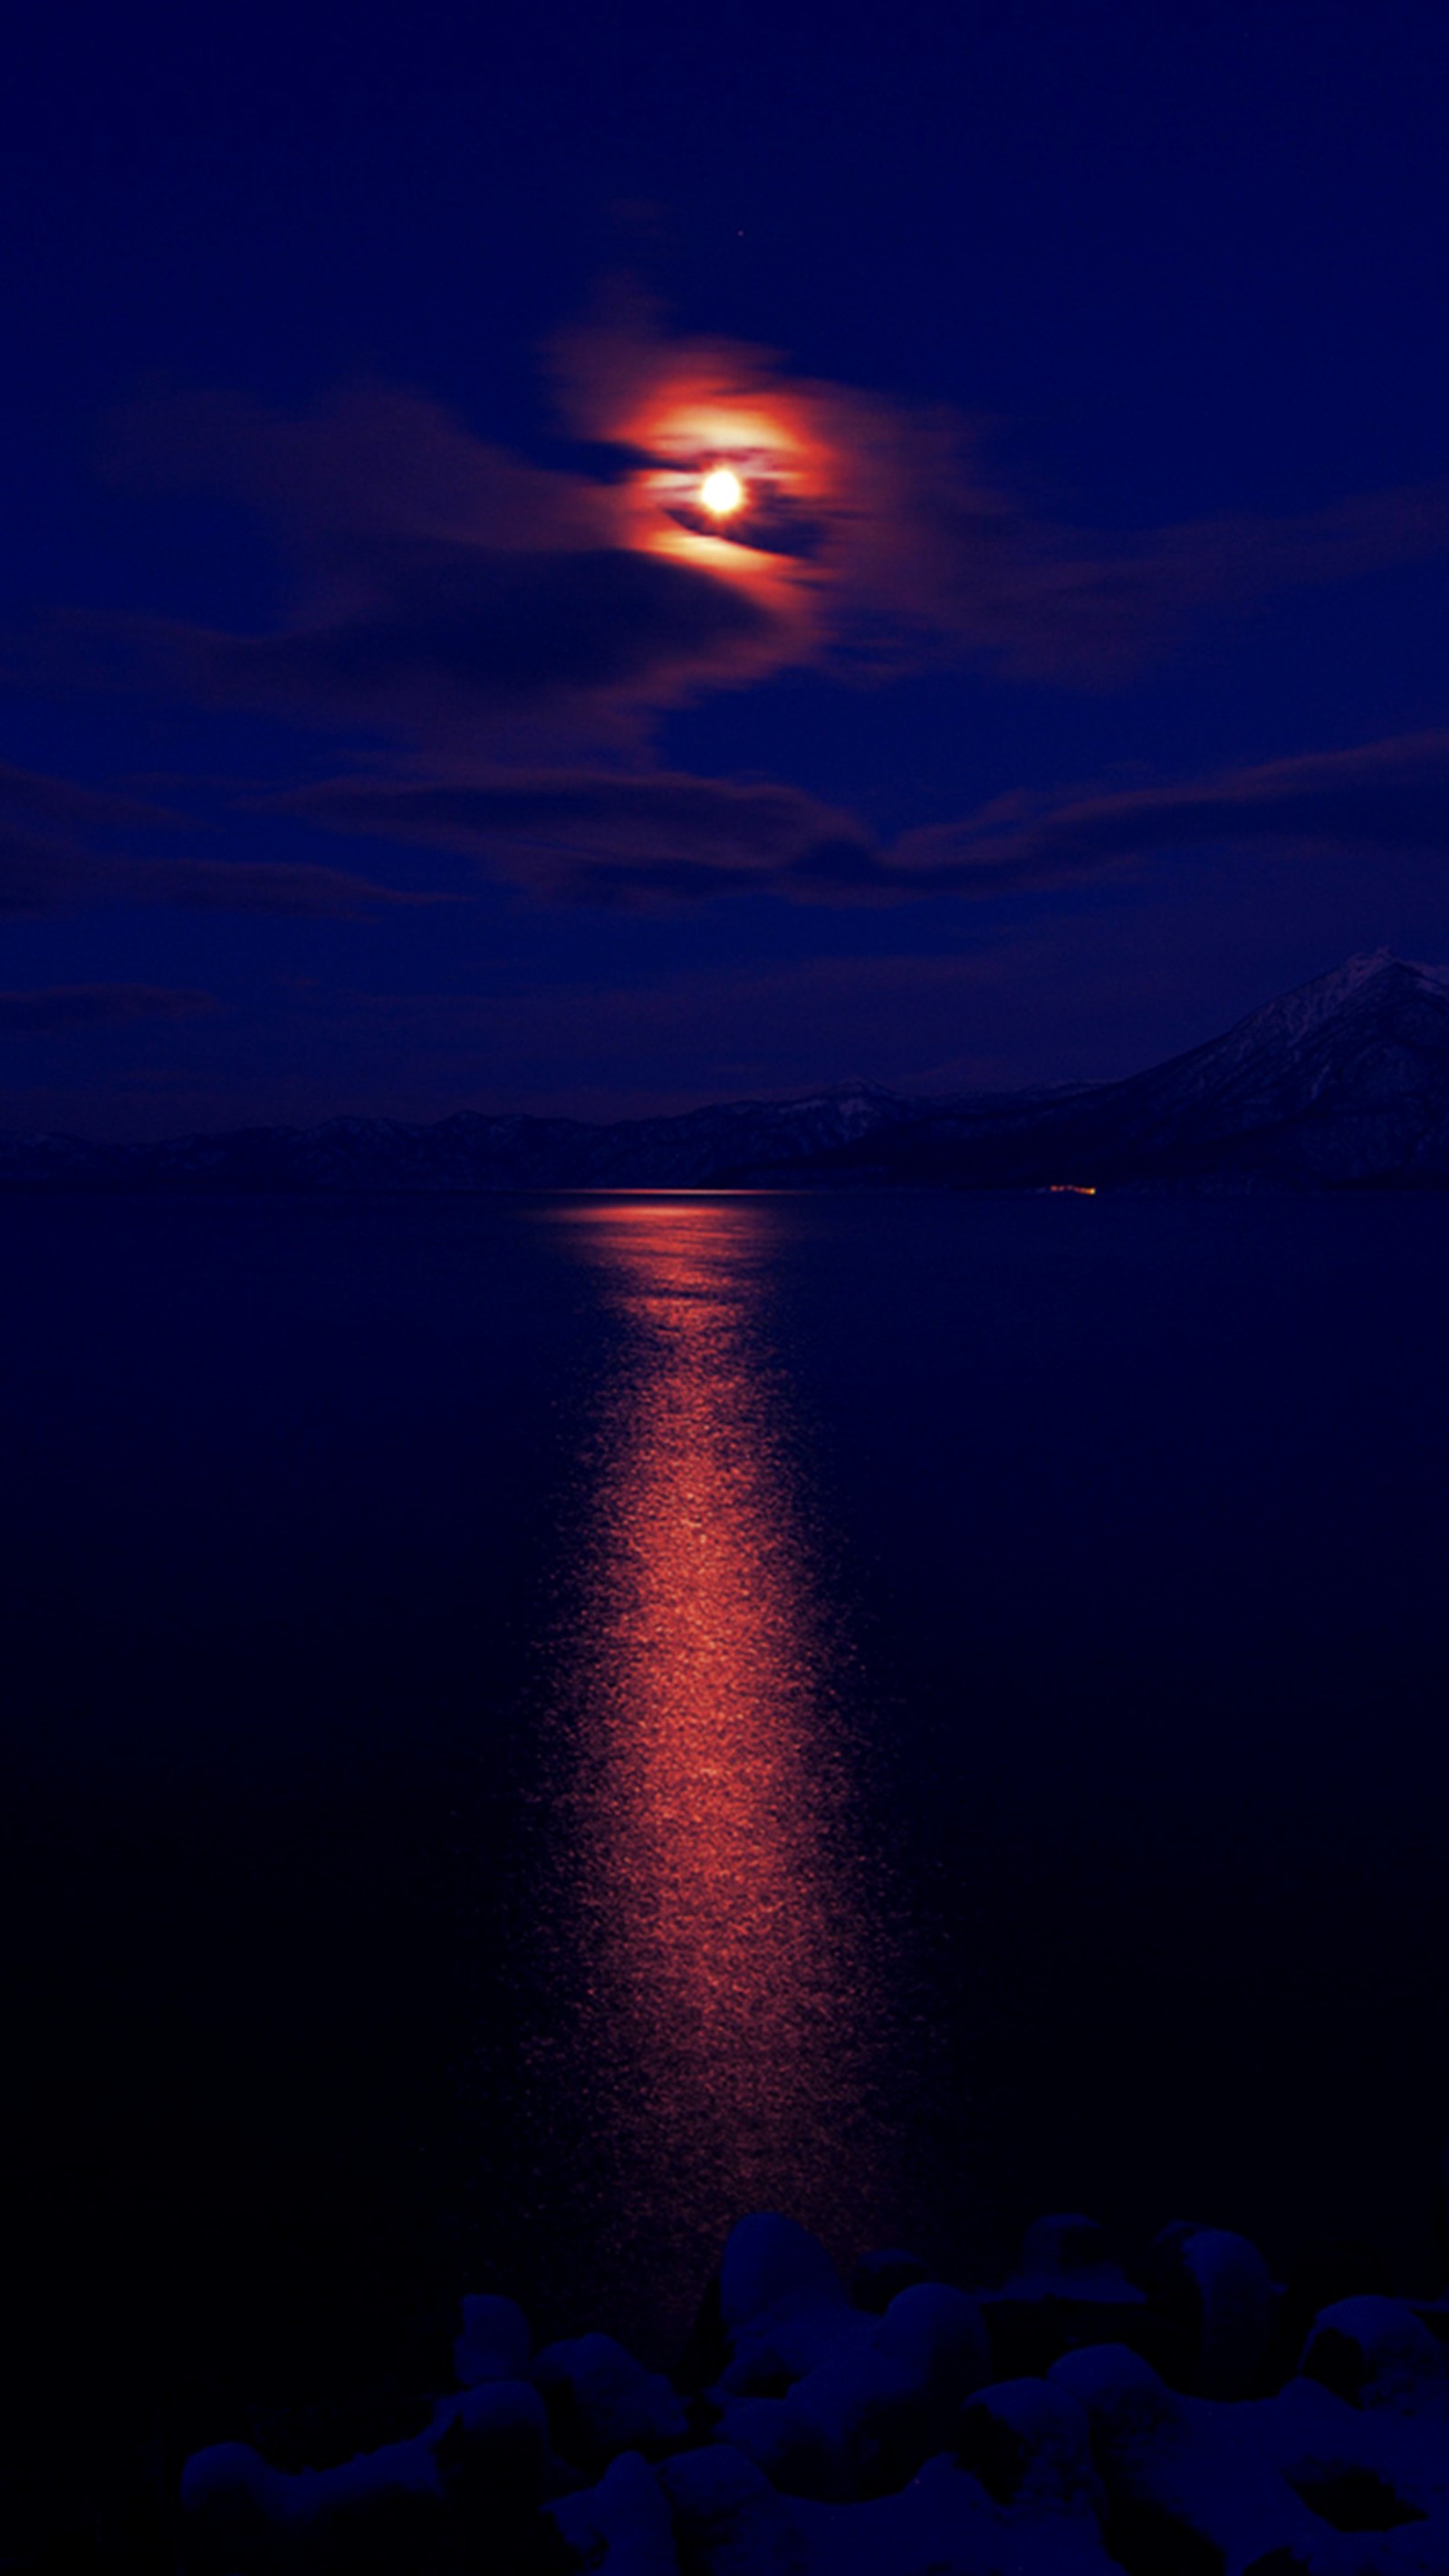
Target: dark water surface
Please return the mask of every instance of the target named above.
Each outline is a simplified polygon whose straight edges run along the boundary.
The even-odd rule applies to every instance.
[[[439,2373],[459,2289],[513,2288],[548,2333],[602,2322],[660,2351],[678,2338],[725,2226],[747,2205],[790,2207],[840,2252],[903,2238],[959,2278],[983,2271],[1041,2208],[1086,2206],[1134,2239],[1179,2214],[1248,2229],[1281,2266],[1319,2236],[1368,2237],[1402,2270],[1433,2271],[1436,2162],[1449,2124],[1449,1871],[1444,1864],[1449,1613],[1449,1202],[1196,1202],[719,1196],[682,1199],[37,1201],[3,1209],[6,2028],[3,2222],[22,2442],[12,2509],[81,2470],[58,2390],[107,2387],[91,2448],[266,2434],[266,2409],[351,2408],[345,2441]]]

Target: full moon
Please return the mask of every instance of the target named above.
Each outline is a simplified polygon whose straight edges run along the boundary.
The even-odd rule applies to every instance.
[[[700,495],[703,506],[713,515],[720,517],[727,516],[739,508],[745,499],[745,488],[736,474],[727,468],[712,469],[703,479]]]

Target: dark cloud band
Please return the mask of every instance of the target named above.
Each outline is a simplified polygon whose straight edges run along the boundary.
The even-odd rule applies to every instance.
[[[53,987],[0,992],[0,1033],[35,1035],[125,1026],[145,1021],[184,1021],[213,1015],[221,1008],[214,996],[201,990],[132,984]]]
[[[8,774],[0,772],[0,917],[38,918],[109,905],[148,905],[326,919],[355,919],[387,907],[448,900],[441,896],[397,890],[331,867],[305,862],[244,861],[99,855],[62,834],[39,831],[4,819]],[[8,778],[24,775],[25,796],[10,800],[51,816],[132,823],[147,810],[56,779],[10,772]]]
[[[366,602],[326,621],[260,639],[193,638],[188,647],[200,677],[219,694],[384,718],[419,713],[419,691],[507,709],[638,687],[719,657],[762,636],[769,622],[744,590],[662,556],[620,548],[572,552],[511,553],[474,547],[384,545],[366,563]]]
[[[1347,852],[1440,852],[1449,846],[1449,733],[1437,731],[1360,746],[1342,752],[1295,757],[1192,781],[1119,792],[1086,792],[1032,815],[1003,821],[998,810],[962,824],[910,834],[895,847],[897,864],[943,888],[986,893],[1021,886],[1048,886],[1106,874],[1136,861],[1211,844],[1250,843]]]
[[[331,829],[441,846],[471,855],[549,899],[604,902],[694,901],[750,890],[802,902],[877,904],[947,896],[987,898],[1093,880],[1177,851],[1229,843],[1357,852],[1439,850],[1449,846],[1449,735],[1437,732],[1132,791],[1087,790],[1052,805],[1023,798],[1000,800],[976,815],[881,844],[864,825],[788,786],[740,784],[681,775],[506,771],[472,782],[406,783],[361,778],[319,784],[285,800],[288,809]]]

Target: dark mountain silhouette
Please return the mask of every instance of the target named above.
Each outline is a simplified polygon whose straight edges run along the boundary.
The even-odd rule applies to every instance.
[[[1151,1070],[1115,1083],[953,1100],[909,1100],[860,1082],[787,1103],[731,1102],[671,1117],[593,1125],[569,1120],[465,1113],[428,1125],[343,1117],[310,1129],[260,1128],[141,1144],[101,1144],[60,1136],[0,1139],[0,1188],[37,1190],[458,1191],[621,1187],[950,1185],[961,1188],[1436,1189],[1449,1187],[1449,984],[1384,952],[1356,959],[1255,1012],[1221,1037]]]
[[[1381,953],[1357,958],[1260,1009],[1215,1040],[1134,1077],[1045,1099],[925,1109],[910,1126],[879,1140],[875,1156],[882,1176],[951,1179],[964,1186],[1162,1186],[1299,1189],[1449,1186],[1449,987],[1436,976]],[[863,1160],[859,1142],[842,1159]]]

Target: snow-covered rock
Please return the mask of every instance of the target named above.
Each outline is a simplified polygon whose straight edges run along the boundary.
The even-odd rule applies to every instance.
[[[879,2494],[900,2487],[932,2452],[950,2446],[961,2402],[990,2375],[990,2348],[979,2306],[961,2292],[938,2284],[917,2284],[899,2293],[878,2323],[849,2317],[813,2365],[782,2398],[727,2398],[719,2426],[720,2437],[745,2452],[785,2490],[823,2500]]]
[[[850,2273],[849,2292],[853,2304],[873,2314],[881,2314],[900,2290],[931,2279],[929,2266],[913,2253],[899,2248],[871,2250],[857,2260]]]
[[[1147,2298],[1114,2258],[1102,2228],[1092,2219],[1075,2214],[1044,2217],[1027,2230],[1018,2269],[1000,2289],[982,2300],[997,2372],[1004,2377],[1041,2374],[1067,2349],[1110,2341],[1142,2342],[1147,2329]]]
[[[641,2456],[628,2451],[616,2458],[597,2485],[548,2507],[548,2518],[561,2538],[571,2564],[603,2576],[679,2576],[679,2561],[674,2538],[674,2518],[665,2494]]]
[[[1230,2232],[1179,2225],[1159,2236],[1146,2265],[1147,2295],[1127,2280],[1092,2221],[1054,2216],[1027,2232],[1020,2269],[996,2300],[1065,2347],[1047,2370],[995,2376],[981,2301],[937,2282],[909,2280],[877,2315],[849,2300],[826,2249],[788,2218],[765,2212],[733,2229],[707,2296],[692,2398],[602,2332],[550,2344],[531,2365],[528,2321],[507,2298],[468,2298],[454,2355],[463,2392],[437,2401],[425,2431],[337,2466],[286,2473],[241,2442],[216,2445],[189,2460],[182,2480],[181,2576],[608,2576],[1210,2576],[1449,2576],[1449,2349],[1433,2327],[1442,2304],[1356,2294],[1316,2317],[1287,2383],[1262,2394],[1275,2294],[1256,2249]],[[1162,2370],[1128,2342],[1079,2339],[1118,2316],[1169,2356]],[[697,2385],[705,2351],[718,2375]]]
[[[1226,2398],[1252,2394],[1265,2362],[1274,2328],[1275,2290],[1263,2258],[1249,2240],[1232,2232],[1178,2223],[1161,2232],[1149,2252],[1147,2276],[1153,2305],[1177,2333],[1181,2376],[1198,2394]]]
[[[460,2387],[468,2388],[496,2380],[527,2378],[532,2350],[532,2336],[522,2308],[513,2299],[497,2295],[469,2295],[462,2300],[463,2329],[453,2345],[454,2370]]]
[[[394,2576],[423,2576],[456,2568],[467,2549],[491,2545],[537,2511],[544,2494],[547,2435],[543,2401],[532,2385],[496,2380],[441,2402],[427,2430],[408,2442],[390,2444],[335,2468],[287,2474],[270,2467],[251,2446],[231,2442],[204,2450],[189,2459],[182,2477],[183,2563],[188,2576]]]
[[[977,2478],[944,2455],[931,2460],[909,2486],[891,2496],[854,2504],[819,2503],[780,2496],[755,2465],[725,2445],[676,2457],[658,2473],[673,2508],[681,2563],[694,2576],[1113,2576],[1095,2508],[1089,2500],[1038,2495],[1004,2506],[991,2499]]]
[[[722,2396],[777,2395],[812,2369],[847,2338],[868,2340],[872,2320],[853,2307],[828,2252],[803,2227],[776,2213],[758,2213],[739,2222],[728,2238],[712,2293],[724,2358],[715,2378]]]
[[[689,2430],[687,2408],[666,2377],[649,2370],[612,2337],[598,2332],[552,2345],[539,2355],[532,2375],[545,2400],[554,2445],[566,2461],[594,2473],[624,2451],[638,2451],[651,2456],[685,2440]]]
[[[1054,2367],[1050,2381],[1079,2400],[1091,2422],[1094,2455],[1109,2497],[1107,2527],[1125,2564],[1153,2550],[1163,2567],[1215,2568],[1234,2576],[1442,2576],[1449,2567],[1449,2368],[1435,2340],[1402,2302],[1364,2298],[1326,2312],[1311,2333],[1299,2375],[1273,2397],[1232,2403],[1174,2395],[1140,2357],[1120,2347],[1071,2354]]]

